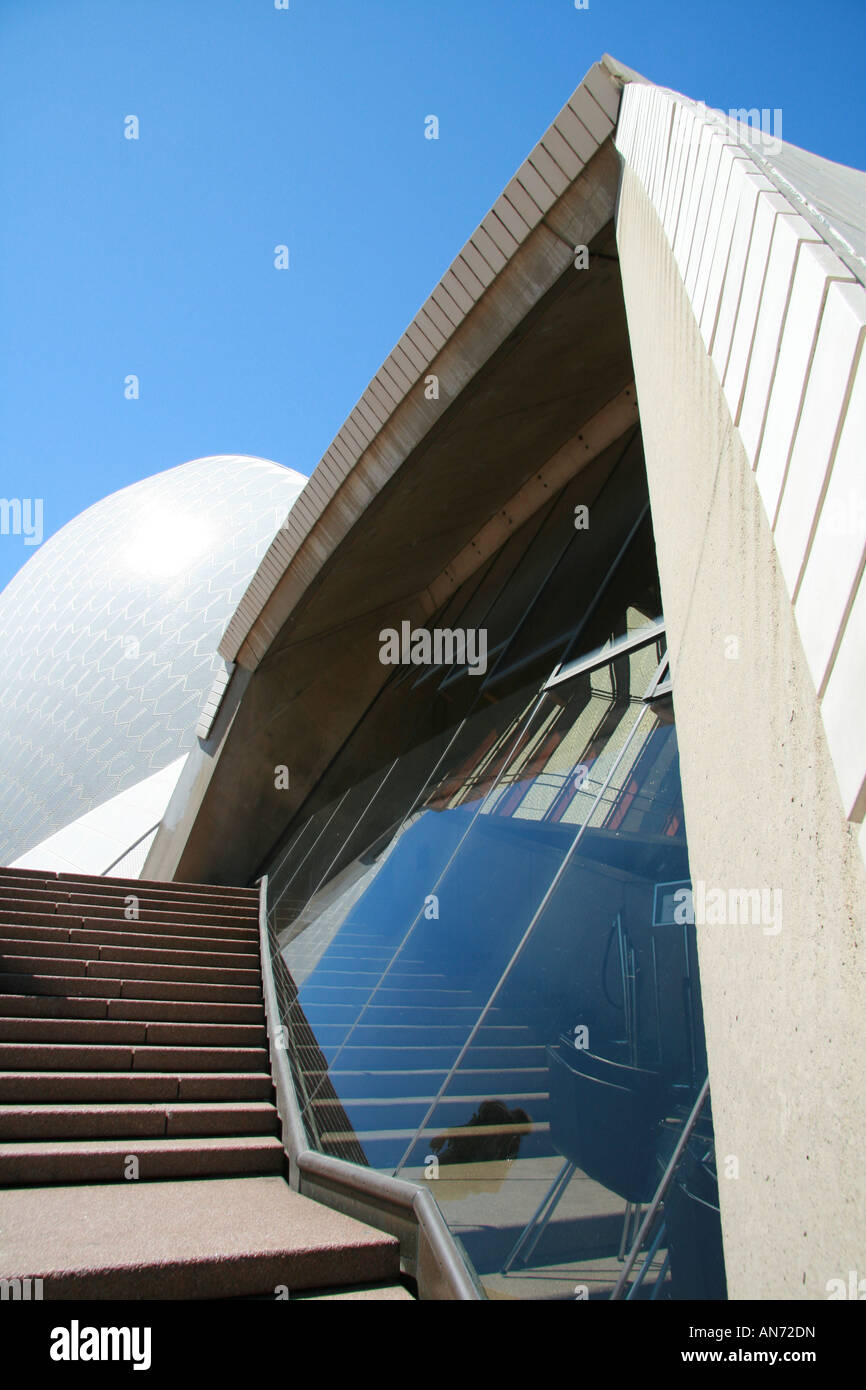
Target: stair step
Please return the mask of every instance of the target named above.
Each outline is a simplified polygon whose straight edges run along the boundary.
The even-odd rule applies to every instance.
[[[150,945],[127,945],[119,942],[98,945],[98,958],[102,961],[131,962],[147,964],[163,964],[177,967],[188,973],[188,967],[196,969],[201,966],[216,967],[221,973],[227,971],[241,971],[255,979],[260,977],[258,953],[221,951],[213,952],[207,949],[190,949],[186,947],[154,947]]]
[[[109,1020],[105,1018],[89,1019],[14,1017],[0,1018],[0,1043],[30,1042],[87,1043],[143,1043],[147,1041],[145,1024],[133,1021]]]
[[[0,1103],[17,1105],[83,1102],[88,1103],[177,1101],[182,1102],[232,1100],[270,1100],[273,1088],[270,1072],[180,1072],[20,1071],[0,1072]]]
[[[0,1018],[27,1017],[95,1019],[103,1018],[141,1020],[264,1025],[264,1010],[261,1004],[223,1004],[106,998],[66,997],[59,995],[0,994]]]
[[[3,912],[0,901],[0,941],[17,939],[81,941],[93,937],[109,944],[127,935],[140,944],[146,944],[151,938],[168,949],[183,949],[183,942],[190,942],[193,949],[220,949],[257,954],[259,946],[258,931],[253,928],[204,924],[198,926],[161,920],[139,923],[119,915],[111,917],[30,911],[13,914]]]
[[[45,995],[0,993],[0,1017],[42,1017],[96,1019],[108,1017],[108,1000],[97,998],[69,998],[59,995]],[[0,988],[6,981],[0,979]]]
[[[90,920],[109,919],[133,920],[144,923],[156,922],[162,920],[195,928],[217,926],[254,931],[257,924],[257,917],[250,913],[234,913],[213,909],[195,909],[190,906],[186,911],[162,902],[149,907],[143,895],[139,900],[136,919],[126,919],[123,912],[124,906],[123,900],[103,902],[71,898],[60,906],[64,913],[75,913]]]
[[[126,978],[139,980],[153,980],[178,981],[186,983],[227,984],[257,987],[261,979],[260,968],[206,967],[194,965],[174,965],[166,964],[150,965],[137,961],[114,962],[101,960],[92,964],[87,972],[98,978]]]
[[[0,931],[6,926],[30,925],[51,928],[67,928],[81,926],[82,919],[80,915],[72,912],[40,910],[48,905],[40,904],[36,906],[14,906],[0,898]]]
[[[167,928],[172,924],[159,924],[160,930],[155,933],[150,927],[145,931],[134,930],[128,923],[126,929],[110,926],[70,928],[70,941],[80,943],[107,946],[146,948],[153,947],[158,950],[206,952],[214,956],[227,955],[254,959],[257,964],[259,956],[259,941],[257,935],[243,936],[237,933],[227,931],[223,937],[213,935],[203,936],[185,935],[161,929],[163,925]]]
[[[183,948],[179,946],[128,945],[118,940],[99,943],[85,942],[76,937],[65,941],[6,937],[0,928],[0,956],[13,963],[22,957],[36,957],[61,960],[106,961],[120,963],[129,962],[148,965],[165,964],[179,967],[215,965],[219,969],[251,969],[258,975],[258,955],[250,952],[242,953]]]
[[[207,898],[232,899],[249,902],[258,900],[258,890],[254,888],[206,884],[180,883],[169,881],[100,876],[71,872],[59,872],[3,866],[0,870],[0,883],[35,883],[49,888],[56,885],[59,891],[65,891],[76,884],[95,890],[105,884],[105,891],[117,891],[124,887],[149,889],[155,891],[171,891],[189,893]]]
[[[21,1189],[0,1193],[0,1226],[4,1233],[0,1264],[0,1278],[43,1278],[46,1297],[71,1300],[212,1298],[274,1296],[277,1289],[320,1290],[342,1285],[395,1283],[399,1278],[399,1247],[396,1239],[292,1192],[281,1177],[243,1177],[230,1180],[121,1182],[112,1185]]]
[[[270,1102],[243,1101],[165,1104],[143,1102],[120,1103],[116,1102],[27,1105],[0,1105],[0,1141],[12,1141],[149,1137],[271,1135],[278,1132],[279,1124],[276,1107]]]
[[[23,924],[14,924],[6,922],[0,922],[0,953],[4,948],[5,944],[14,941],[20,941],[68,943],[70,939],[71,927],[50,924],[46,914],[46,921],[45,925]]]
[[[212,936],[192,936],[168,932],[139,931],[130,923],[104,928],[101,922],[98,927],[64,927],[52,925],[12,924],[0,924],[0,952],[6,943],[19,942],[65,943],[86,946],[108,946],[145,948],[152,947],[157,950],[203,952],[258,958],[259,946],[257,937],[244,938],[230,933],[223,938]]]
[[[138,1159],[138,1180],[252,1173],[280,1173],[284,1164],[284,1151],[279,1140],[273,1136],[235,1137],[165,1138],[153,1139],[136,1137],[133,1141],[120,1139],[0,1143],[0,1183],[11,1185],[82,1182],[124,1183],[130,1156]]]
[[[206,1003],[152,999],[139,999],[122,998],[107,1000],[109,1018],[127,1018],[139,1020],[215,1023],[264,1025],[264,1009],[262,1004]]]
[[[0,958],[0,972],[18,974],[31,972],[43,975],[68,975],[100,979],[128,978],[132,979],[177,981],[187,983],[208,983],[254,985],[260,980],[260,971],[256,969],[227,967],[207,967],[192,965],[148,964],[137,960],[121,961],[94,959],[92,953],[81,958],[73,958],[61,955],[32,956],[14,953],[4,954]],[[58,947],[60,951],[87,950],[79,947]]]
[[[187,916],[200,916],[205,919],[224,918],[245,927],[256,926],[258,917],[258,904],[240,905],[145,891],[103,893],[64,891],[28,887],[14,888],[0,884],[0,910],[31,910],[49,913],[57,911],[87,916],[90,906],[94,907],[98,915],[107,909],[119,916],[125,916],[129,908],[134,906],[139,910],[156,911]]]
[[[54,1019],[17,1017],[0,1019],[0,1042],[45,1042],[76,1043],[122,1042],[170,1045],[264,1047],[267,1041],[266,1028],[254,1025],[191,1022],[137,1021],[106,1019]]]
[[[173,1070],[220,1071],[258,1071],[269,1069],[267,1049],[254,1048],[180,1047],[176,1046],[63,1044],[57,1043],[2,1043],[0,1047],[0,1070],[92,1070],[115,1071],[132,1070],[155,1071]]]
[[[121,915],[134,907],[140,910],[163,911],[169,914],[182,913],[186,915],[221,916],[249,925],[257,921],[259,905],[195,897],[186,898],[179,894],[157,893],[139,887],[109,892],[81,890],[81,885],[73,885],[54,891],[36,886],[19,886],[0,882],[0,904],[31,905],[45,911],[66,910],[72,905],[78,913],[92,905],[100,912],[107,909]]]
[[[414,1296],[404,1285],[395,1283],[375,1283],[339,1288],[301,1292],[294,1296],[296,1301],[417,1301]]]
[[[75,902],[70,899],[52,901],[48,899],[11,898],[0,893],[0,923],[17,924],[24,922],[46,926],[88,922],[96,926],[115,923],[127,929],[138,924],[154,929],[164,922],[167,929],[178,928],[195,935],[208,931],[237,934],[248,938],[257,935],[258,921],[249,915],[229,914],[221,922],[216,914],[206,912],[179,914],[161,905],[152,908],[138,907],[136,917],[129,916],[124,903],[103,903]]]
[[[95,885],[92,880],[88,883],[66,882],[60,890],[72,900],[110,901],[124,903],[131,896],[136,897],[142,903],[176,904],[186,911],[203,906],[206,910],[254,916],[258,914],[259,906],[258,892],[254,890],[253,899],[234,899],[221,894],[209,895],[179,890],[170,883],[157,887],[139,880],[136,888],[125,889],[121,887]]]
[[[130,978],[108,978],[89,976],[41,974],[17,974],[0,970],[0,993],[26,993],[51,995],[145,999],[163,999],[175,1002],[186,1000],[225,1003],[260,1003],[262,999],[261,987],[204,983],[186,984],[181,982]]]
[[[9,883],[4,877],[0,877],[0,904],[7,899],[49,904],[44,910],[49,912],[53,910],[53,904],[67,900],[67,892],[57,887],[53,888],[37,886],[30,886],[25,883]]]
[[[187,935],[191,937],[212,936],[218,939],[237,939],[247,942],[258,940],[258,923],[246,919],[222,923],[209,919],[198,921],[179,921],[158,911],[146,918],[128,918],[120,909],[104,913],[93,913],[83,904],[75,910],[79,925],[96,930],[115,931],[145,930],[160,935]]]

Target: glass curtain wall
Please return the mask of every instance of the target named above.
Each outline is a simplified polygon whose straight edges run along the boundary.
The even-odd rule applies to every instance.
[[[612,448],[527,524],[459,591],[429,627],[485,627],[491,658],[484,678],[453,668],[398,668],[267,864],[272,929],[290,976],[282,1001],[294,1073],[310,1141],[319,1150],[429,1185],[490,1297],[608,1297],[707,1074],[693,926],[676,922],[676,892],[689,878],[673,703],[666,668],[664,627],[639,435]],[[705,1106],[665,1201],[661,1234],[631,1295],[653,1299],[725,1297],[710,1109]],[[589,505],[589,529],[574,526],[578,505]]]

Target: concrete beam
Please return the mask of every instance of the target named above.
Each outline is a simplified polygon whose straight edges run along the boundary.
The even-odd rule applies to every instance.
[[[423,594],[422,601],[426,611],[432,614],[506,542],[508,538],[585,466],[639,422],[636,392],[633,384],[627,387],[605,406],[571,439],[538,469],[537,473],[483,526]]]

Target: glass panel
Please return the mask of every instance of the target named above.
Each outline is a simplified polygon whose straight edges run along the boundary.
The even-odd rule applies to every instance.
[[[277,856],[269,879],[269,908],[273,923],[278,927],[291,921],[306,898],[301,889],[292,891],[300,882],[303,869],[336,809],[337,803],[332,803],[315,815],[302,822],[300,828],[290,839],[287,845]]]
[[[485,709],[449,734],[423,746],[388,773],[351,835],[360,851],[309,900],[290,923],[284,918],[277,924],[283,955],[300,989],[296,1011],[302,1008],[326,1054],[334,1058],[347,1050],[351,1062],[360,1043],[368,1043],[378,1015],[368,1013],[382,978],[391,972],[398,981],[405,971],[404,939],[425,905],[425,898],[473,819],[473,806],[456,807],[453,815],[439,814],[439,802],[452,800],[451,787],[462,787],[461,768],[472,768],[477,797],[495,777],[538,700],[534,690]],[[326,808],[318,817],[337,824],[337,809]],[[394,1035],[386,1032],[375,1044],[390,1043]]]
[[[563,861],[554,888],[540,903],[514,954],[507,951],[515,884],[501,866],[488,909],[496,922],[498,979],[453,1072],[428,1108],[400,1175],[418,1180],[438,1162],[436,1195],[450,1224],[460,1233],[489,1291],[502,1296],[568,1296],[575,1284],[586,1284],[591,1294],[609,1294],[619,1274],[617,1255],[638,1219],[629,1205],[649,1203],[706,1072],[693,926],[653,926],[656,885],[688,879],[675,731],[669,709],[646,711],[626,748]],[[680,1297],[709,1296],[684,1287],[686,1265],[672,1254],[662,1286]],[[643,1289],[649,1297],[669,1251],[663,1239]],[[681,1242],[685,1242],[685,1219],[701,1208],[681,1194]],[[532,1218],[560,1177],[562,1184],[537,1222]],[[539,817],[549,820],[549,808],[538,803]],[[701,1191],[710,1179],[701,1167]],[[523,1247],[508,1260],[524,1233]]]
[[[636,624],[638,614],[650,609],[654,618],[661,612],[654,551],[639,553],[633,534],[647,508],[641,452],[635,440],[630,446],[615,445],[597,463],[604,466],[600,475],[579,475],[563,494],[550,526],[556,528],[557,547],[547,546],[547,555],[558,559],[549,574],[542,599],[516,631],[488,684],[499,683],[507,673],[525,666],[534,653],[544,652],[550,664],[577,640],[581,652],[605,639],[599,635],[588,641],[582,631],[602,601],[610,635],[620,636],[626,629],[626,612],[630,608]],[[588,506],[588,529],[575,529],[575,505]],[[613,595],[607,596],[616,575],[622,575]],[[595,621],[595,632],[609,634]],[[640,529],[652,536],[649,524]]]
[[[479,712],[456,735],[435,785],[428,787],[394,836],[375,844],[312,898],[283,940],[285,959],[299,987],[298,1002],[330,1062],[331,1079],[340,1096],[344,1071],[403,1071],[403,1089],[413,1100],[399,1111],[404,1122],[392,1127],[393,1106],[382,1116],[375,1105],[348,1107],[370,1163],[388,1168],[400,1164],[410,1134],[405,1116],[424,1113],[424,1092],[415,1073],[453,1065],[505,963],[583,823],[604,817],[604,800],[597,792],[616,764],[629,733],[645,710],[640,699],[656,667],[653,648],[632,653],[616,666],[569,683],[538,699],[530,691]],[[571,769],[585,756],[588,782],[576,786]],[[358,1129],[354,1115],[373,1124]]]
[[[597,475],[593,549],[574,545],[573,483],[539,520],[512,537],[484,574],[448,603],[448,614],[487,614],[490,643],[501,642],[503,678],[485,682],[449,671],[391,679],[319,786],[277,862],[271,923],[280,945],[281,997],[298,1091],[311,1140],[322,1151],[428,1183],[493,1297],[574,1297],[575,1286],[606,1297],[706,1074],[694,928],[675,924],[672,906],[689,873],[671,697],[645,701],[666,646],[663,631],[629,652],[611,647],[658,618],[661,604],[638,450],[612,452]],[[705,1107],[660,1216],[664,1224],[634,1297],[724,1297],[709,1106]],[[556,662],[610,650],[605,664],[542,689]],[[613,505],[626,472],[631,480],[627,507]]]

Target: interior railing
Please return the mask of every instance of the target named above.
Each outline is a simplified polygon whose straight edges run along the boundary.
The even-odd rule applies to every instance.
[[[259,929],[264,999],[272,1076],[282,1128],[282,1140],[289,1162],[289,1184],[300,1193],[397,1237],[400,1245],[402,1270],[415,1280],[421,1300],[483,1300],[484,1294],[472,1270],[450,1231],[431,1192],[411,1182],[385,1175],[354,1162],[322,1153],[311,1147],[299,1103],[290,1057],[292,1039],[288,1006],[296,991],[270,926],[268,907],[268,875],[259,880]]]

